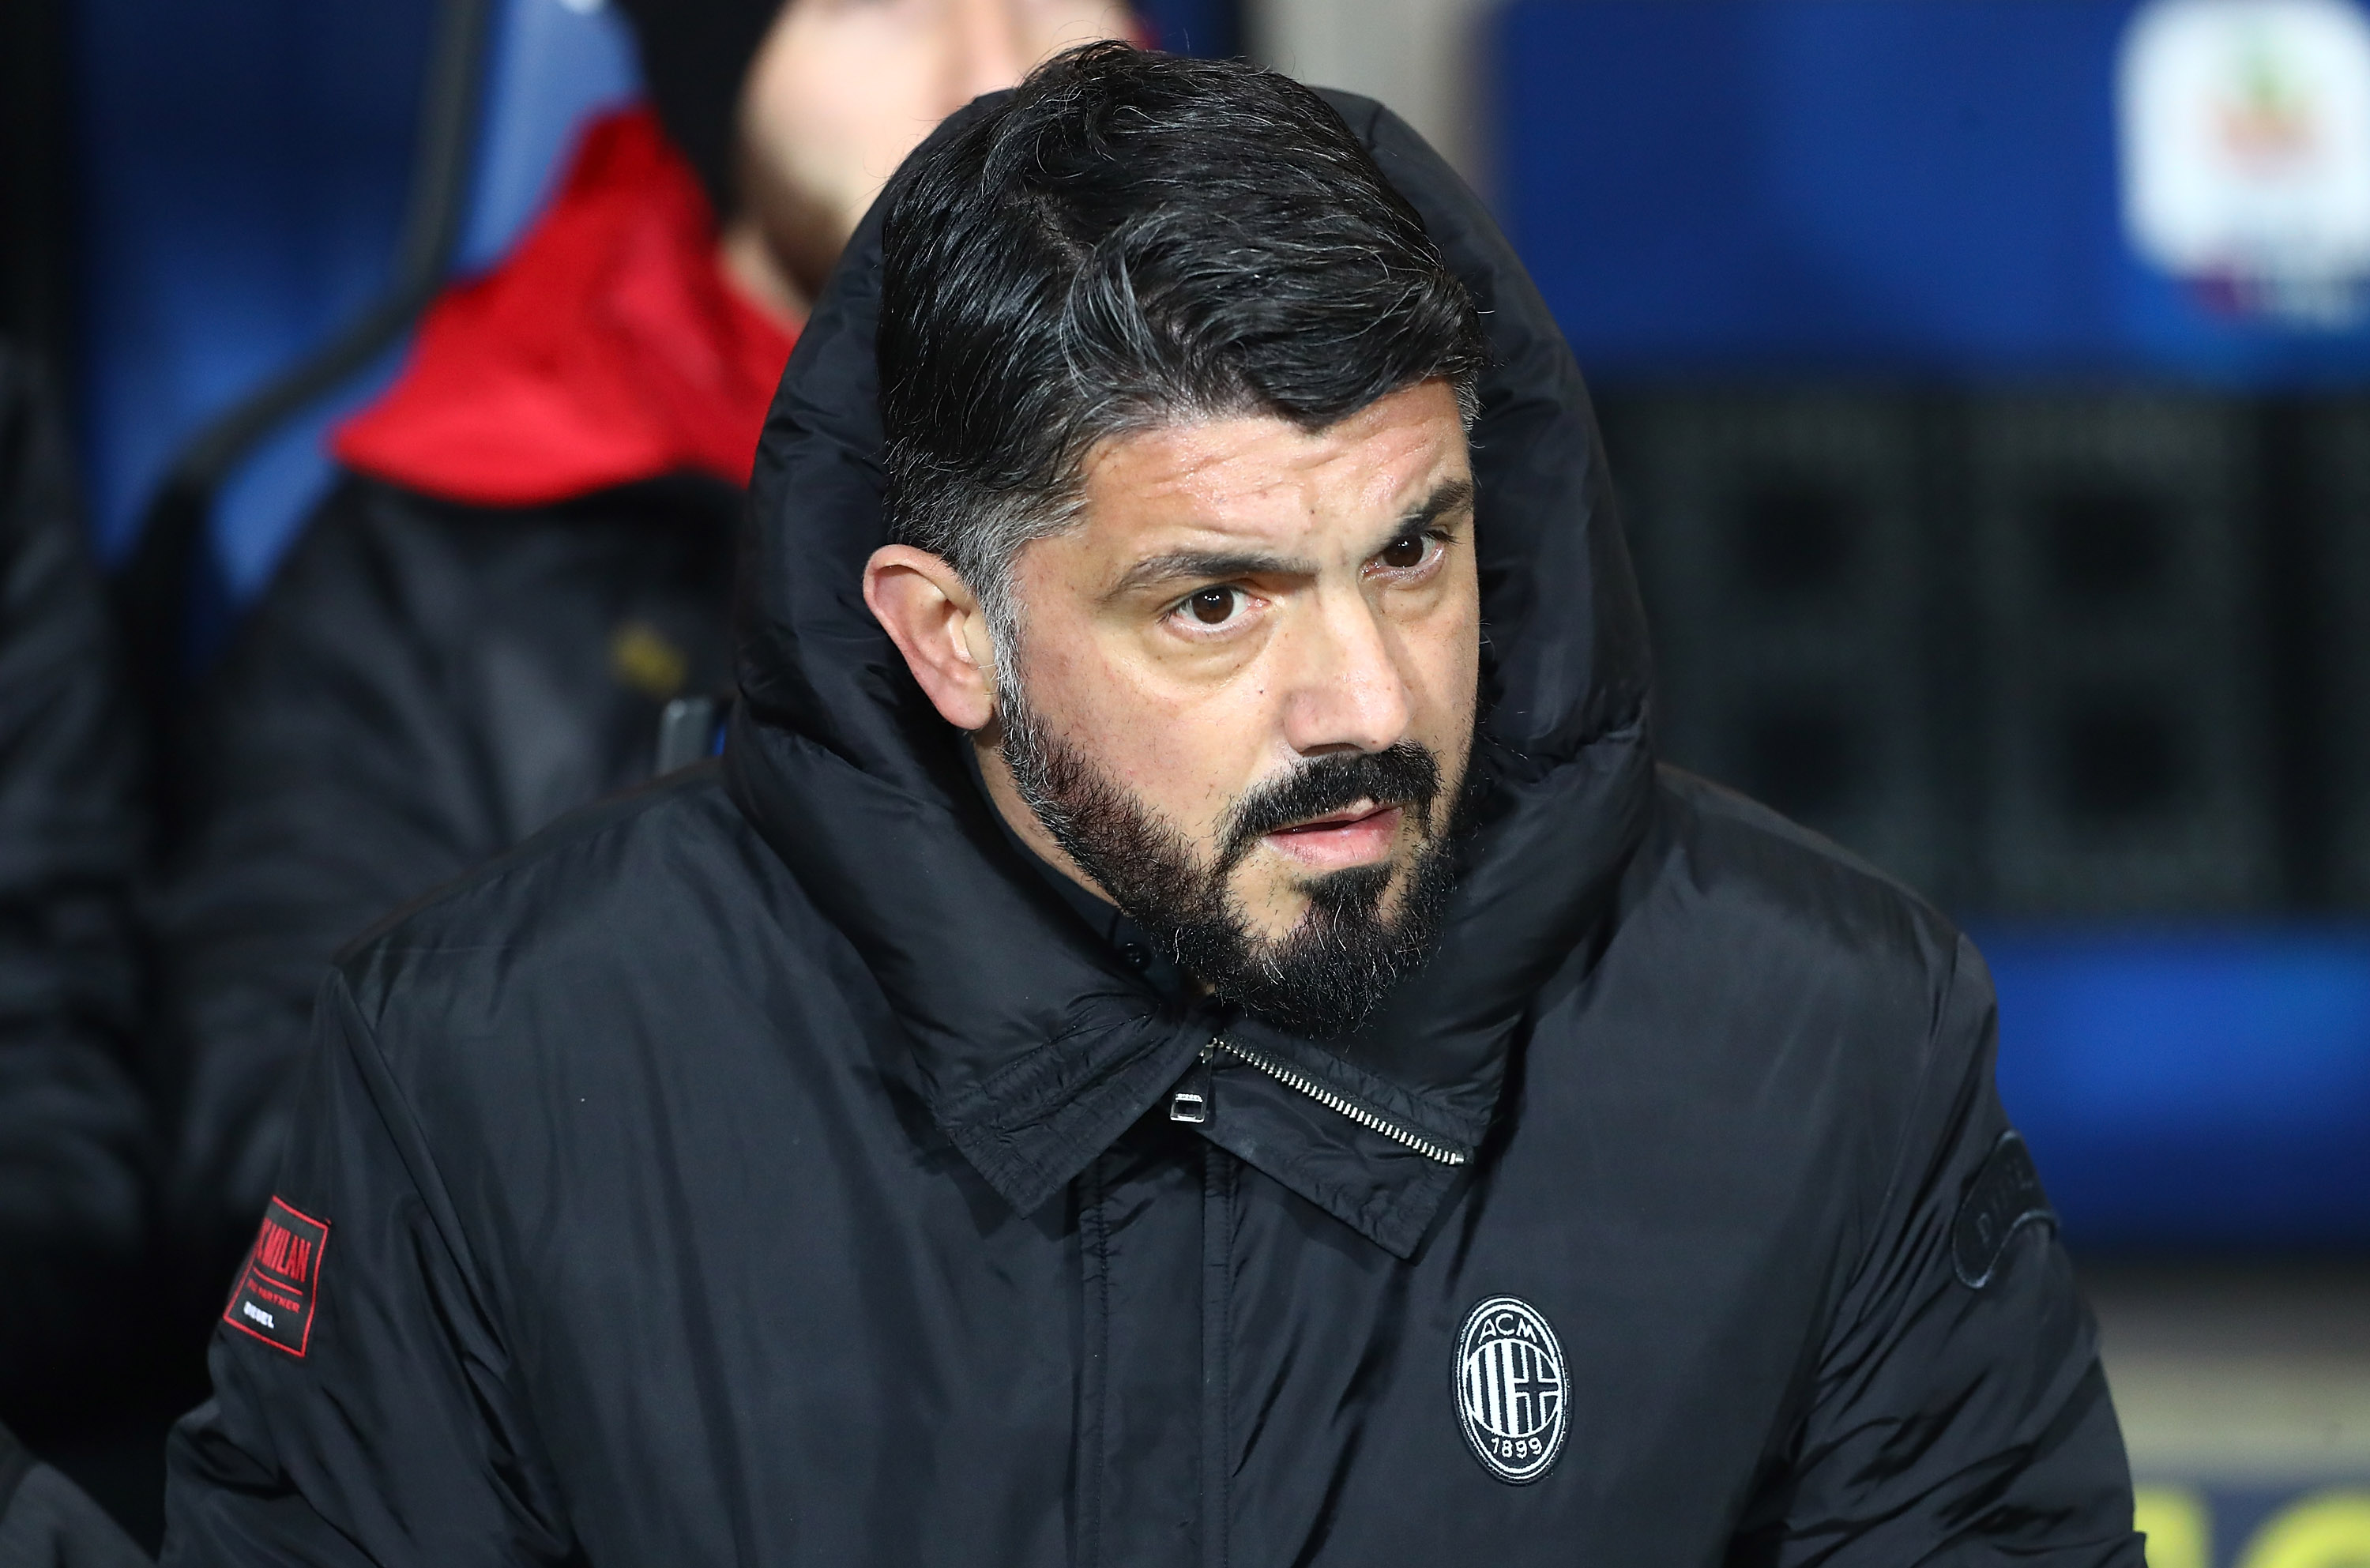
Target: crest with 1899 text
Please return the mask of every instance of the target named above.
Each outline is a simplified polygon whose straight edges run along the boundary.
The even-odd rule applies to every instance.
[[[1540,1312],[1513,1297],[1497,1297],[1480,1302],[1469,1313],[1458,1336],[1455,1367],[1455,1393],[1464,1433],[1478,1460],[1497,1478],[1511,1484],[1528,1484],[1547,1472],[1559,1454],[1568,1424],[1567,1369],[1559,1341]]]

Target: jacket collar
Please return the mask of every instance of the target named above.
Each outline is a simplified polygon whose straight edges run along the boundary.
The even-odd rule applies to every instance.
[[[1533,996],[1584,943],[1643,824],[1651,770],[1642,623],[1583,384],[1543,303],[1482,206],[1411,130],[1368,99],[1332,98],[1420,213],[1481,307],[1493,354],[1475,436],[1490,744],[1476,759],[1488,792],[1437,955],[1352,1039],[1321,1047],[1233,1019],[1209,1005],[1162,998],[1021,859],[965,774],[957,746],[859,598],[862,564],[882,537],[874,335],[880,276],[878,212],[859,230],[795,352],[768,420],[753,489],[740,616],[743,702],[732,723],[725,764],[736,801],[872,970],[911,1041],[909,1078],[940,1127],[988,1182],[1022,1213],[1040,1208],[1173,1088],[1220,1034],[1446,1148],[1469,1153],[1483,1144]],[[1206,1136],[1397,1254],[1411,1254],[1455,1178],[1454,1168],[1369,1130],[1264,1071],[1230,1069]]]

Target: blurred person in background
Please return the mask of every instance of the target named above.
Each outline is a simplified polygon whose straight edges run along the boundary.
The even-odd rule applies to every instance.
[[[107,1420],[137,1373],[138,1272],[146,1232],[148,1124],[131,1060],[142,995],[131,895],[149,840],[142,755],[107,606],[73,497],[65,444],[51,400],[28,361],[0,342],[0,1286],[6,1293],[7,1332],[0,1336],[0,1420],[39,1441]],[[0,1428],[0,1563],[52,1562],[58,1542],[88,1528],[120,1540],[55,1472],[32,1470],[29,1457]]]
[[[166,903],[166,1020],[182,1079],[167,1215],[193,1286],[190,1305],[212,1314],[264,1206],[280,1158],[316,982],[329,954],[379,915],[508,847],[564,811],[649,776],[663,706],[678,695],[720,692],[731,681],[726,625],[735,526],[764,412],[806,312],[881,181],[942,116],[1065,46],[1126,30],[1129,12],[1108,0],[628,0],[651,102],[592,125],[547,211],[500,268],[452,289],[431,309],[401,379],[335,439],[344,475],[242,628],[212,693],[189,782],[190,835]]]

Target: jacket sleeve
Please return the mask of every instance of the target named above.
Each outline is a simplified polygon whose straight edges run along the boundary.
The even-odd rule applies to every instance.
[[[173,1143],[165,1217],[197,1312],[211,1313],[260,1216],[284,1145],[316,988],[332,955],[382,916],[509,845],[482,784],[487,763],[456,696],[453,652],[423,621],[421,601],[433,589],[444,613],[468,615],[467,584],[417,582],[430,551],[403,549],[400,520],[385,517],[377,493],[351,482],[334,491],[245,624],[214,677],[190,746],[183,809],[187,830],[160,905],[165,1049],[172,1059]]]
[[[1860,1568],[2017,1563],[2141,1568],[2127,1462],[2097,1351],[2096,1332],[2024,1147],[2010,1128],[1993,1085],[1996,1015],[1988,974],[1970,943],[1959,940],[1956,970],[1942,997],[1905,1145],[1824,1349],[1805,1420],[1739,1539],[1733,1562]]]
[[[312,1055],[276,1199],[318,1229],[307,1263],[292,1271],[310,1286],[273,1285],[259,1332],[230,1327],[265,1243],[251,1251],[210,1354],[215,1397],[177,1426],[168,1448],[167,1563],[254,1568],[260,1564],[414,1564],[457,1568],[553,1562],[569,1558],[559,1506],[512,1382],[512,1361],[466,1236],[412,1111],[339,974],[322,986]]]
[[[0,351],[0,1279],[8,1282],[10,1331],[0,1338],[0,1401],[16,1413],[87,1394],[85,1352],[119,1332],[144,1234],[148,1123],[131,1057],[140,998],[131,896],[147,838],[139,729],[123,694],[112,626],[71,497],[63,439],[34,381],[20,363]]]

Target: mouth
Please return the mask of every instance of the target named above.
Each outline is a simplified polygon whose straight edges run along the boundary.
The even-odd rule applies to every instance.
[[[1405,808],[1398,804],[1379,805],[1363,801],[1345,809],[1283,828],[1264,836],[1264,842],[1276,851],[1313,870],[1321,872],[1370,864],[1387,858],[1399,829]]]

